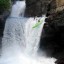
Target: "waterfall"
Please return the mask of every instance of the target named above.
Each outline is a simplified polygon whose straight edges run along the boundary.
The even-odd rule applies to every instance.
[[[14,4],[12,8],[11,15],[9,16],[14,17],[19,17],[21,13],[22,16],[24,16],[25,4],[25,3],[26,2],[22,1],[23,2],[17,1],[15,6]],[[19,4],[19,5],[18,6],[18,4]]]
[[[53,58],[47,58],[43,56],[42,57],[38,56],[37,52],[39,47],[39,42],[41,33],[43,26],[42,28],[43,24],[44,26],[45,16],[38,18],[33,19],[35,18],[27,18],[23,17],[25,8],[25,1],[17,1],[15,5],[13,5],[11,15],[10,16],[6,21],[4,32],[4,35],[2,39],[2,52],[0,60],[0,64],[56,64],[54,63],[55,59]],[[38,21],[40,19],[43,21],[42,24],[35,28],[32,28],[34,24],[35,25]],[[23,16],[20,16],[21,15]]]

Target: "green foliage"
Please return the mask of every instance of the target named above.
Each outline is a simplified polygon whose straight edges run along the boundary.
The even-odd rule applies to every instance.
[[[9,0],[0,0],[0,14],[1,14],[5,11],[9,10],[11,3],[11,1]]]

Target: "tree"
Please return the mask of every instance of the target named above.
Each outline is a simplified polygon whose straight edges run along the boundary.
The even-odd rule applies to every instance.
[[[4,11],[8,11],[10,9],[11,5],[11,0],[0,0],[0,13],[1,15]]]

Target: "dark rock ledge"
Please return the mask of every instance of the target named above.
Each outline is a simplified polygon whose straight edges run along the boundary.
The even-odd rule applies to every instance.
[[[25,13],[25,17],[35,17],[36,16],[41,17],[43,15],[41,14],[46,14],[47,10],[47,6],[49,2],[50,1],[52,0],[26,0],[26,8]]]
[[[5,24],[5,22],[10,13],[10,11],[4,11],[6,12],[2,12],[4,13],[0,15],[0,36],[3,36],[3,32]]]
[[[47,16],[49,17],[45,20],[46,24],[45,22],[44,27],[42,31],[40,42],[40,50],[44,50],[48,57],[53,57],[59,60],[56,61],[56,64],[64,64],[64,10],[59,12],[58,12],[54,14]]]

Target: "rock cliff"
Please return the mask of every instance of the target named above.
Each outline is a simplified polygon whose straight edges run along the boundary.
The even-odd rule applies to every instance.
[[[62,63],[63,64],[61,61],[61,59],[63,61],[64,60],[64,10],[63,11],[58,12],[56,14],[53,14],[54,15],[48,16],[48,18],[45,20],[46,23],[44,24],[44,28],[42,29],[41,39],[40,39],[40,48],[41,50],[44,50],[48,57],[49,56],[49,57],[54,57],[54,58],[57,58],[58,60],[56,63],[60,64],[59,63]],[[60,62],[59,62],[60,61]]]
[[[37,16],[42,16],[42,14],[46,14],[47,10],[47,6],[50,1],[51,0],[26,0],[26,7],[25,16],[29,17],[32,16],[32,17]]]

